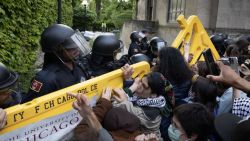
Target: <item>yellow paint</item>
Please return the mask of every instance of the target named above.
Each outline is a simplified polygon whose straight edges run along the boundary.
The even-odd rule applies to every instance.
[[[0,134],[3,134],[25,126],[42,120],[57,115],[64,113],[68,111],[72,110],[72,104],[75,99],[66,95],[66,92],[72,92],[76,93],[80,90],[87,95],[89,99],[95,96],[99,97],[102,92],[103,88],[109,87],[112,88],[118,88],[123,86],[123,75],[121,69],[119,69],[103,75],[86,81],[66,88],[57,91],[41,97],[35,99],[29,102],[11,107],[5,110],[7,113],[7,124],[4,129],[0,130]],[[144,62],[142,62],[132,65],[134,69],[133,77],[138,76],[142,77],[145,73],[146,74],[150,72],[150,67],[148,63]]]
[[[190,62],[190,66],[191,65],[196,63],[198,58],[204,49],[209,48],[210,48],[212,53],[215,60],[219,60],[220,58],[219,54],[218,53],[210,39],[207,33],[198,17],[193,15],[188,18],[188,20],[185,19],[183,15],[180,15],[177,19],[177,21],[179,24],[181,28],[181,30],[176,38],[172,44],[172,46],[176,48],[180,48],[181,53],[184,54],[184,43],[190,43],[189,52],[190,53],[191,53],[194,55],[192,61]],[[202,55],[201,60],[204,60],[203,56]]]

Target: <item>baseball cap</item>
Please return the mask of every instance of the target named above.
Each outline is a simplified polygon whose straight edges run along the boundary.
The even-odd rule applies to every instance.
[[[216,130],[221,137],[224,141],[249,141],[250,125],[250,117],[242,118],[239,117],[235,115],[228,113],[224,113],[226,114],[222,114],[215,118],[215,126]]]

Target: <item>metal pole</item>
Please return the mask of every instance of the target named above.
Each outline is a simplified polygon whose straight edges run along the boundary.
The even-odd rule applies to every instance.
[[[86,31],[86,23],[87,19],[86,21],[87,17],[86,19],[87,15],[86,16],[87,13],[86,4],[84,4],[84,31]]]
[[[57,9],[58,7],[57,12],[57,23],[60,24],[61,23],[62,15],[62,10],[61,12],[62,8],[62,1],[61,0],[57,0]]]

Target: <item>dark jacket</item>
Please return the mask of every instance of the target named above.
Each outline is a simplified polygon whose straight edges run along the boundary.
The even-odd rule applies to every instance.
[[[61,89],[78,83],[82,82],[86,80],[86,75],[83,71],[79,66],[74,64],[73,70],[71,70],[67,67],[61,62],[55,62],[47,65],[39,72],[36,75],[32,80],[29,91],[28,92],[26,96],[25,94],[24,100],[21,102],[26,102],[38,97],[42,96],[47,94]]]
[[[134,42],[132,42],[129,47],[128,52],[128,56],[130,57],[136,54],[141,53],[141,49],[140,45],[138,45]]]
[[[113,110],[111,102],[103,98],[100,98],[93,109],[94,112],[99,122],[108,130],[114,141],[134,141],[134,138],[141,133],[138,129],[139,125],[139,119],[131,114],[120,109],[115,109]],[[83,119],[83,121],[74,129],[74,134],[78,135],[86,133],[88,129],[88,124],[87,126]],[[126,121],[123,121],[124,117],[129,117],[130,120]]]

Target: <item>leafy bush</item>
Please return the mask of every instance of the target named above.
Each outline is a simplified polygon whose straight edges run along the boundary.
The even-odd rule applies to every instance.
[[[92,30],[94,22],[96,18],[96,13],[88,10],[84,11],[86,10],[82,7],[84,6],[79,6],[74,8],[73,25],[74,30],[75,29],[79,29],[80,31],[84,30],[84,25],[86,30]],[[86,11],[86,16],[85,14]]]
[[[30,78],[34,72],[34,63],[37,57],[37,51],[38,53],[40,35],[44,28],[56,22],[57,14],[57,0],[22,0],[18,1],[14,0],[1,0],[0,3],[0,61],[11,69],[19,73],[21,77],[21,81],[23,89],[27,89],[29,84]],[[63,8],[62,12],[63,16],[62,19],[64,23],[68,25],[72,25],[72,0],[63,0]]]
[[[101,31],[102,29],[101,25],[103,24],[101,23],[106,23],[107,27],[107,31],[111,31],[115,29],[120,29],[125,21],[127,20],[131,20],[134,15],[133,11],[135,11],[135,7],[136,1],[134,0],[121,1],[117,0],[102,0],[97,2],[101,2],[101,13],[99,18],[96,17],[95,21],[93,24],[93,30],[97,30]],[[96,0],[90,0],[89,7],[90,11],[96,11]]]

